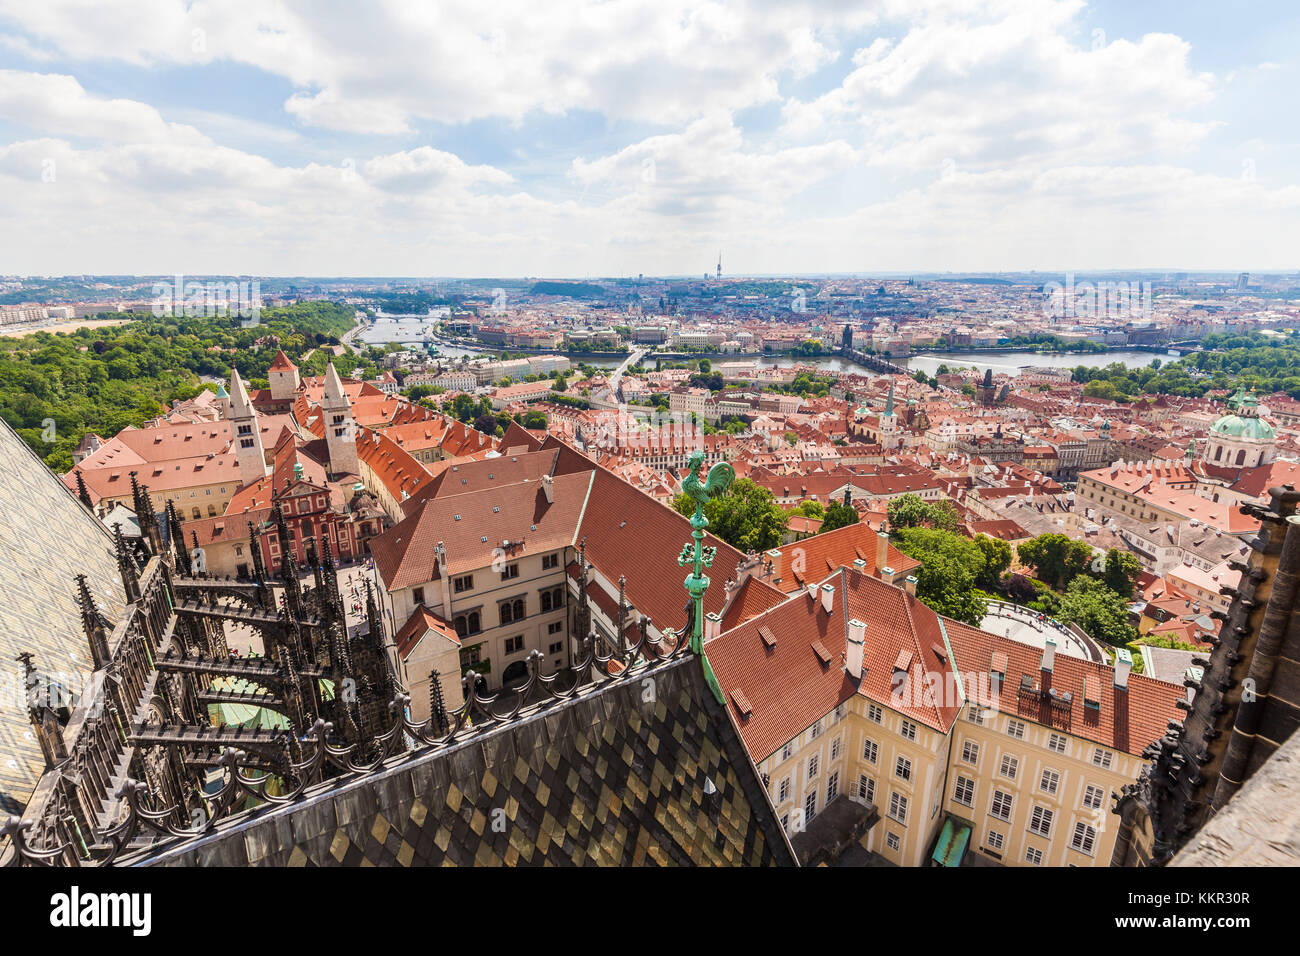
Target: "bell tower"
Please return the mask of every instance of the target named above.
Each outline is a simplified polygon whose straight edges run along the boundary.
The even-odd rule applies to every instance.
[[[322,407],[324,411],[329,462],[329,470],[332,475],[360,473],[356,439],[356,428],[350,404],[335,366],[331,363],[327,369]]]
[[[233,445],[237,455],[241,484],[246,486],[262,479],[266,473],[265,453],[261,438],[259,421],[245,385],[236,369],[232,368],[228,419],[231,425]]]

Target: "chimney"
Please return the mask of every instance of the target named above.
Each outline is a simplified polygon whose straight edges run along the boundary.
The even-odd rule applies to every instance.
[[[818,586],[814,583],[809,583],[806,587],[806,591],[809,597],[815,602],[818,600]]]
[[[1128,679],[1132,666],[1132,653],[1125,648],[1118,648],[1116,652],[1114,667],[1114,685],[1116,689],[1122,688],[1127,690],[1128,684]]]
[[[888,583],[893,583],[893,579],[895,573],[893,568],[888,566],[881,566],[879,569],[879,579]]]
[[[772,568],[771,576],[773,581],[780,581],[783,573],[783,557],[782,552],[778,549],[772,549],[765,552],[765,556]]]
[[[716,638],[721,635],[721,630],[722,620],[721,615],[716,612],[710,612],[705,615],[704,638],[706,642]]]
[[[854,680],[860,680],[863,673],[863,667],[866,623],[855,618],[848,621],[848,628],[846,648],[846,670]]]
[[[1132,665],[1132,653],[1123,647],[1116,650],[1114,666],[1114,738],[1116,747],[1123,752],[1129,749],[1129,717],[1128,680]]]
[[[832,612],[834,603],[835,587],[830,584],[822,585],[821,592],[821,601],[822,605],[828,614]]]
[[[918,580],[917,576],[913,575],[909,575],[905,580],[905,589],[909,595],[915,597],[916,595]]]
[[[1046,640],[1042,657],[1041,668],[1043,672],[1049,673],[1053,670],[1056,645],[1055,639],[1049,636]]]
[[[888,534],[882,531],[877,533],[876,555],[876,559],[875,563],[877,568],[884,568],[888,561]]]
[[[548,504],[552,504],[554,499],[553,482],[551,475],[545,475],[541,477],[542,490],[546,497]]]
[[[853,566],[855,570],[861,573],[866,573],[866,563],[864,559],[854,559]]]

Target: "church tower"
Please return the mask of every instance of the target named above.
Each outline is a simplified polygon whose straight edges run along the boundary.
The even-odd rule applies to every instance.
[[[236,369],[232,368],[231,375],[228,419],[231,425],[232,437],[239,465],[241,485],[249,485],[265,477],[266,472],[265,453],[261,438],[259,421],[245,385]]]
[[[291,362],[282,350],[279,350],[268,370],[268,377],[271,396],[274,401],[292,403],[300,384],[298,368]]]
[[[889,450],[897,449],[901,444],[898,418],[894,410],[894,385],[891,378],[885,410],[879,418],[879,442],[884,449]]]
[[[345,393],[337,370],[331,362],[327,369],[323,402],[329,458],[329,470],[331,475],[360,473],[356,439],[356,429],[349,401]]]

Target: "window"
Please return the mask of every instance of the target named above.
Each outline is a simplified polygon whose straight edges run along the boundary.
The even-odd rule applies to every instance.
[[[873,741],[869,739],[864,741],[863,755],[863,759],[872,764],[876,764],[878,756],[878,745]]]
[[[788,742],[782,747],[781,757],[781,761],[789,760],[793,753],[793,746],[792,742]]]
[[[542,566],[543,570],[549,570],[558,567],[559,559],[559,552],[547,555],[544,555],[542,561]]]
[[[1109,769],[1112,761],[1112,753],[1101,748],[1095,748],[1092,759],[1093,764],[1104,769]]]
[[[1056,753],[1065,754],[1067,749],[1067,741],[1065,737],[1054,733],[1049,736],[1049,749]]]
[[[519,652],[523,649],[524,643],[524,637],[521,635],[516,637],[506,638],[505,643],[505,652],[507,655]]]
[[[1042,864],[1042,852],[1035,848],[1029,846],[1026,850],[1025,861],[1031,865],[1038,866]]]
[[[453,579],[453,589],[454,593],[459,593],[473,589],[473,575],[466,575],[459,577]]]
[[[890,797],[889,817],[902,824],[906,824],[907,806],[908,801],[906,796],[894,790]]]
[[[780,783],[778,787],[778,803],[782,803],[788,800],[790,796],[791,782],[791,778],[787,776]]]
[[[977,704],[972,703],[968,706],[967,719],[971,722],[980,725],[984,725],[984,709]]]
[[[1016,778],[1018,770],[1018,758],[1008,754],[1002,757],[999,771],[1002,776],[1013,780]]]
[[[817,812],[817,794],[815,790],[806,795],[804,807],[805,813],[805,822],[811,822]]]
[[[563,648],[563,642],[554,642],[549,645],[548,652],[550,654],[558,654],[562,652]]]
[[[819,755],[813,755],[808,759],[807,768],[807,778],[809,779],[813,778],[817,775],[819,768]]]
[[[425,596],[423,588],[415,588],[413,591],[413,600],[418,605],[423,605]]]
[[[505,567],[501,573],[501,578],[503,581],[515,579],[519,576],[519,570],[517,562]]]
[[[1007,726],[1007,734],[1012,737],[1018,739],[1023,739],[1025,727],[1023,722],[1015,720],[1009,720]]]
[[[1040,782],[1040,790],[1048,794],[1053,795],[1057,793],[1060,777],[1058,772],[1048,769],[1042,771]]]
[[[1097,833],[1096,829],[1082,821],[1078,821],[1075,825],[1071,843],[1072,848],[1088,855],[1092,855],[1095,844]]]
[[[831,748],[831,756],[832,760],[836,759],[840,756],[841,748],[841,738],[837,737],[832,741]]]
[[[809,733],[810,735],[810,740],[816,739],[822,733],[822,725],[819,719],[810,729]]]
[[[564,622],[560,621],[548,624],[547,629],[547,634],[550,635],[559,633],[563,630]]]
[[[1082,802],[1084,807],[1090,809],[1100,809],[1104,798],[1104,792],[1101,788],[1094,785],[1088,785],[1085,790]]]
[[[907,757],[898,756],[894,773],[895,777],[904,781],[910,781],[912,774],[912,763]]]
[[[898,834],[890,832],[887,836],[887,844],[890,850],[896,851],[900,849],[901,842]]]
[[[907,720],[902,720],[900,727],[900,733],[905,739],[915,741],[917,734],[917,725]]]
[[[1030,831],[1044,837],[1049,837],[1053,818],[1053,811],[1041,805],[1034,807],[1029,826]]]
[[[838,793],[838,787],[839,771],[835,771],[828,776],[827,783],[827,801],[828,803],[836,797]]]
[[[986,845],[992,849],[1000,851],[1004,845],[1004,838],[1002,834],[996,831],[991,830],[987,832],[986,841]]]
[[[979,744],[968,740],[963,742],[962,751],[962,761],[973,765],[977,762],[979,751]]]
[[[870,803],[874,801],[874,780],[862,773],[859,779],[858,792],[859,798],[864,801]]]
[[[868,719],[879,724],[883,722],[883,709],[878,705],[874,704],[870,704],[868,708]]]
[[[511,601],[503,602],[500,606],[500,622],[502,625],[522,620],[526,617],[524,598],[517,598]]]
[[[995,817],[1004,821],[1010,821],[1013,804],[1013,799],[1012,795],[999,790],[995,790],[990,810],[990,814]]]
[[[974,797],[974,781],[961,775],[957,775],[953,798],[956,802],[969,807],[973,805]]]

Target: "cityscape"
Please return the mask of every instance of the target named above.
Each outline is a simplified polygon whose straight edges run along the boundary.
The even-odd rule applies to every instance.
[[[624,867],[995,870],[972,891],[992,902],[1045,867],[1089,893],[1094,928],[1254,929],[1278,911],[1245,872],[1300,863],[1300,592],[1300,271],[1295,267],[1293,150],[1234,103],[1289,84],[1295,32],[1236,23],[1219,38],[1209,16],[1030,1],[963,8],[772,11],[760,3],[619,12],[620,31],[534,12],[377,4],[369,18],[296,6],[256,14],[177,4],[164,14],[0,11],[0,172],[13,218],[0,268],[0,859],[42,926],[150,930],[150,897],[174,919],[194,889],[234,868]],[[1069,237],[1034,225],[1047,194],[1088,199],[1107,188],[1130,209],[1083,208]],[[557,60],[578,37],[621,40],[626,62]],[[1247,176],[1212,172],[1220,149],[1253,136]],[[1070,125],[1053,118],[1069,75],[1092,104]],[[293,906],[350,884],[274,884]],[[1007,98],[1007,118],[985,116],[988,96]],[[658,43],[676,79],[653,76]]]

